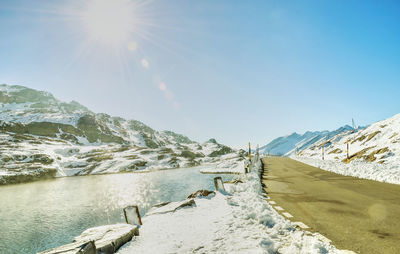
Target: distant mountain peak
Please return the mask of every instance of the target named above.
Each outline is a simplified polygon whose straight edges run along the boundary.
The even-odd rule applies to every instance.
[[[207,141],[209,143],[219,144],[218,143],[215,138],[212,138]]]
[[[352,130],[354,129],[348,125],[339,128],[333,131],[307,131],[303,134],[299,134],[295,132],[289,135],[276,138],[266,145],[261,147],[260,151],[265,154],[271,154],[281,156],[285,155],[289,155],[297,151],[296,149],[302,150],[309,147],[320,140],[328,139],[340,133]]]

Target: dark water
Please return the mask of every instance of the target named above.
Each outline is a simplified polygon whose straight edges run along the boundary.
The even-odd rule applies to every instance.
[[[165,170],[148,173],[133,173],[62,178],[17,185],[4,186],[0,187],[0,254],[17,253],[34,253],[71,242],[73,238],[89,227],[115,223],[124,222],[122,207],[134,204],[139,205],[142,216],[154,204],[167,201],[176,201],[184,199],[193,192],[199,189],[214,190],[213,179],[218,175],[203,174],[199,173],[199,168],[184,168],[173,170]],[[222,175],[224,180],[233,179],[233,175]]]

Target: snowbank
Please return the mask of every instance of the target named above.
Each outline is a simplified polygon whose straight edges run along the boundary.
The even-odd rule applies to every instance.
[[[396,184],[400,184],[400,165],[391,164],[389,163],[381,164],[364,162],[360,161],[353,161],[348,164],[338,161],[328,160],[324,160],[293,155],[289,158],[320,168],[324,170],[333,172],[338,174],[372,180]]]
[[[226,188],[229,193],[218,193],[214,196],[203,198],[194,198],[196,205],[178,209],[168,213],[153,213],[143,217],[143,224],[140,229],[140,236],[136,237],[117,252],[121,254],[136,253],[278,253],[344,253],[325,241],[322,236],[297,229],[292,223],[281,216],[265,201],[262,195],[262,189],[257,169],[245,176],[240,176],[243,183],[233,184],[226,184]]]
[[[245,161],[242,157],[238,157],[237,154],[230,154],[228,155],[221,156],[221,157],[217,163],[211,165],[200,170],[201,173],[208,174],[240,174],[244,173],[244,165]]]

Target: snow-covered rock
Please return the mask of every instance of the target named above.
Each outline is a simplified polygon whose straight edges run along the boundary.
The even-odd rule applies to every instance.
[[[73,244],[72,243],[39,253],[40,254],[55,254],[59,253],[68,254],[73,254],[80,253],[79,251],[83,246],[89,242],[94,241],[95,248],[101,253],[113,253],[118,250],[121,246],[132,239],[132,237],[139,235],[139,230],[136,225],[122,224],[116,224],[112,225],[108,225],[91,228],[87,229],[80,235],[74,238]]]
[[[196,203],[193,198],[181,201],[173,202],[166,203],[161,206],[157,206],[150,210],[146,215],[147,216],[158,214],[161,214],[174,212],[178,210],[178,209],[196,206]]]

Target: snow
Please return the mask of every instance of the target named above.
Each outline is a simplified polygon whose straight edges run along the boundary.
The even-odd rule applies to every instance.
[[[0,171],[2,175],[37,175],[36,168],[45,166],[58,171],[56,176],[64,176],[111,173],[144,170],[153,170],[211,164],[216,168],[224,172],[242,172],[242,165],[238,162],[243,159],[243,154],[238,151],[234,151],[229,155],[221,157],[212,152],[223,152],[226,147],[218,143],[213,139],[201,144],[190,140],[186,137],[177,133],[154,130],[139,121],[129,120],[100,113],[96,114],[76,102],[66,103],[59,100],[48,93],[19,86],[0,85],[0,93],[8,99],[0,101],[0,125],[11,125],[18,124],[26,125],[33,122],[49,122],[67,125],[58,130],[42,136],[4,132],[0,134]],[[79,129],[78,123],[82,116],[86,116],[91,121],[95,121],[100,134],[111,135],[122,139],[121,144],[104,142],[88,138],[84,129]],[[0,175],[0,184],[6,184],[8,180]],[[45,157],[43,161],[31,159],[38,155]],[[23,132],[37,133],[29,128],[36,128],[32,125]],[[19,125],[18,128],[7,128],[7,130],[19,129]],[[68,153],[74,149],[78,152]],[[148,144],[150,140],[155,144]]]
[[[400,165],[399,161],[400,157],[400,113],[390,118],[375,123],[363,129],[359,129],[352,131],[346,131],[338,133],[330,138],[322,139],[305,149],[300,151],[298,155],[292,154],[290,157],[307,164],[329,171],[344,175],[384,182],[396,184],[400,184]],[[347,140],[349,140],[349,148],[350,164],[345,163],[347,156]],[[324,160],[322,160],[322,147],[324,147]]]
[[[210,154],[214,151],[219,149],[219,144],[218,144],[212,142],[208,141],[201,144],[202,148],[203,146],[202,150],[204,154],[204,155],[208,156]]]
[[[348,253],[337,249],[321,235],[317,233],[312,234],[306,231],[297,229],[295,225],[281,216],[264,200],[257,169],[245,176],[240,176],[244,183],[232,184],[226,184],[226,188],[229,193],[223,193],[217,192],[215,196],[204,198],[194,198],[196,205],[166,212],[167,209],[161,207],[156,209],[150,214],[142,218],[143,224],[140,228],[140,234],[120,249],[117,253],[121,254],[136,253]],[[163,213],[156,213],[157,209],[163,209]]]
[[[53,254],[64,253],[66,254],[81,253],[82,247],[87,243],[94,240],[94,245],[99,252],[100,253],[110,253],[110,251],[121,246],[139,232],[137,226],[126,224],[114,224],[112,225],[106,225],[87,229],[80,235],[74,238],[73,242],[56,248],[38,253],[39,254]]]
[[[344,132],[348,132],[354,130],[351,126],[346,125],[340,128],[333,131],[321,131],[323,132],[318,131],[312,132],[308,131],[301,135],[296,133],[289,135],[277,138],[272,141],[266,145],[260,148],[260,153],[265,154],[280,155],[278,156],[284,155],[288,155],[293,154],[296,150],[296,148],[303,150],[307,148],[316,142],[327,139],[340,134]]]
[[[86,138],[78,137],[80,144],[76,144],[62,139],[36,136],[26,134],[24,140],[14,141],[17,137],[12,133],[0,134],[0,153],[0,182],[1,180],[1,175],[36,174],[36,171],[29,169],[30,166],[39,167],[43,166],[44,164],[33,162],[33,156],[41,155],[45,155],[49,161],[46,167],[57,169],[57,176],[69,176],[87,174],[100,174],[144,170],[148,171],[181,167],[188,167],[188,163],[192,160],[179,155],[186,149],[198,153],[202,153],[203,149],[197,149],[198,143],[190,144],[186,146],[188,148],[181,148],[176,145],[168,145],[164,147],[154,149],[145,147],[140,147],[133,145],[128,146],[116,144],[89,143]],[[236,152],[218,157],[200,157],[196,158],[196,165],[208,165],[209,171],[215,171],[239,173],[243,173],[243,156]],[[177,163],[171,163],[171,159],[175,157]],[[168,148],[172,149],[169,153],[164,151]],[[208,149],[209,147],[204,146],[202,147]],[[135,164],[140,166],[135,167]]]
[[[234,154],[228,154],[220,157],[217,162],[213,163],[207,167],[204,168],[199,172],[204,173],[211,173],[218,174],[216,173],[235,174],[239,174],[244,173],[244,164],[245,162],[241,156],[240,158],[237,154],[233,153]]]
[[[392,164],[383,164],[371,163],[360,161],[353,161],[349,164],[344,163],[339,161],[329,160],[325,160],[313,158],[309,158],[300,156],[296,156],[292,155],[291,158],[309,165],[320,168],[324,170],[333,172],[338,174],[377,181],[396,184],[400,184],[400,165]]]
[[[36,113],[34,109],[29,107],[35,103],[29,102],[24,103],[10,103],[4,104],[0,103],[0,120],[11,123],[20,123],[27,124],[33,122],[50,122],[64,124],[68,124],[76,127],[77,120],[84,114],[80,113],[69,114],[64,112],[63,113],[59,112],[55,109],[53,111],[55,112],[49,112],[52,111],[48,109],[49,113]]]
[[[96,240],[96,247],[102,244],[109,243],[114,240],[121,238],[127,235],[131,235],[137,230],[136,226],[131,225],[127,224],[115,224],[111,225],[106,225],[87,229],[79,236],[74,238],[74,242],[80,243],[85,242]]]
[[[387,149],[387,151],[375,155],[375,159],[371,162],[378,163],[376,162],[382,163],[397,164],[400,156],[400,114],[399,114],[385,120],[377,122],[364,129],[352,132],[346,132],[341,135],[337,135],[329,139],[319,141],[309,148],[301,151],[301,155],[305,157],[317,158],[321,158],[321,147],[326,141],[325,148],[325,159],[330,160],[342,160],[346,158],[346,143],[349,139],[350,156],[364,149],[369,149],[360,158],[356,158],[357,161],[366,161],[364,156],[371,154],[371,153],[380,149]]]

